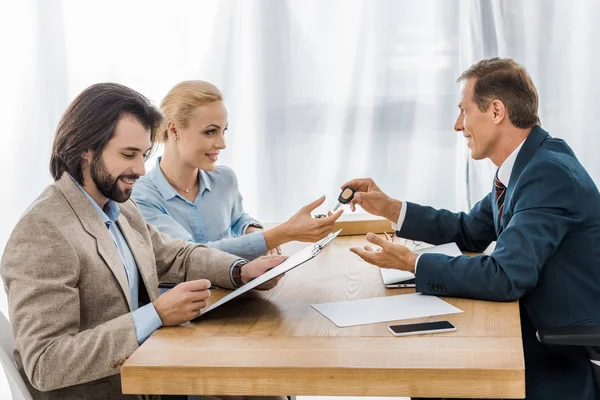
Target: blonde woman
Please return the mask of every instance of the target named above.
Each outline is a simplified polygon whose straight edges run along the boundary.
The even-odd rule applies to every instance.
[[[283,224],[265,231],[260,222],[244,212],[236,176],[233,170],[224,166],[217,166],[219,153],[226,148],[225,135],[228,125],[228,117],[221,92],[212,84],[202,81],[184,81],[172,88],[161,103],[161,110],[165,117],[159,132],[159,140],[165,144],[163,156],[158,159],[154,168],[138,181],[133,190],[133,196],[147,222],[173,237],[199,243],[251,260],[269,252],[280,252],[279,246],[290,241],[314,242],[320,240],[332,231],[334,223],[341,214],[341,210],[325,218],[314,219],[310,212],[323,203],[324,196],[305,206]]]

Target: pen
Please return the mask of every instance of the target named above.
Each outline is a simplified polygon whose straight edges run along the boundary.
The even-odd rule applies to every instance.
[[[159,289],[171,289],[178,285],[177,283],[169,282],[160,282],[158,286]],[[216,286],[210,286],[209,289],[218,289],[218,287]]]

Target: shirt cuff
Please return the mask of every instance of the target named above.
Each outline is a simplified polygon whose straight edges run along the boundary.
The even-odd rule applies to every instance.
[[[233,273],[233,268],[242,263],[247,265],[248,261],[244,259],[238,259],[232,264],[229,270],[230,281],[231,281],[233,287],[237,289],[238,288],[240,287],[235,282],[233,278],[232,271]]]
[[[251,254],[253,259],[264,255],[268,252],[266,241],[264,236],[264,232],[258,231],[244,236],[246,241],[245,246],[246,244],[247,249],[243,254]]]
[[[406,202],[402,200],[402,205],[400,210],[399,217],[397,223],[392,223],[392,228],[397,232],[401,230],[403,224],[406,217],[407,209]]]
[[[138,343],[141,345],[152,333],[163,325],[161,320],[152,303],[151,303],[139,308],[132,313],[134,326]]]
[[[422,254],[419,254],[416,259],[415,264],[415,269],[414,274],[416,277],[417,268],[419,260]]]
[[[260,229],[264,229],[264,226],[259,222],[255,220],[249,220],[243,225],[242,230],[242,234],[246,234],[246,230],[247,230],[250,225],[251,227],[251,225]]]

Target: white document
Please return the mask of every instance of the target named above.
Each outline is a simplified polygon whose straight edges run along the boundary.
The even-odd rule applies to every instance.
[[[379,268],[384,284],[388,287],[398,287],[395,285],[405,281],[415,279],[415,275],[411,272],[394,269]],[[462,255],[461,251],[455,243],[450,243],[441,245],[435,246],[413,251],[418,254],[433,253],[443,254],[454,257]]]
[[[291,256],[282,263],[225,296],[210,306],[203,310],[199,318],[210,311],[247,292],[278,276],[283,274],[304,263],[315,257],[337,237],[341,231],[341,229],[330,234],[320,241],[310,245]]]
[[[382,297],[340,302],[315,304],[311,306],[339,327],[344,327],[382,322],[417,318],[448,314],[461,313],[461,310],[435,296],[423,295],[419,293]]]

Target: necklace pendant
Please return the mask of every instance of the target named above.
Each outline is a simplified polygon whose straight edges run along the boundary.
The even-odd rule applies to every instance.
[[[190,192],[190,189],[184,190],[187,194],[188,193]]]

